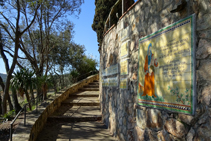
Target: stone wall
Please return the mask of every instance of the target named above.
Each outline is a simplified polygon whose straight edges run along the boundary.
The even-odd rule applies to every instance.
[[[95,80],[99,80],[99,74],[91,76],[85,79],[80,81],[80,82],[74,84],[57,98],[50,104],[49,104],[36,121],[31,130],[30,137],[29,136],[29,141],[35,141],[39,133],[43,128],[46,122],[48,117],[56,111],[61,105],[62,101],[63,101],[69,97],[69,95],[74,93],[78,91],[78,89],[83,88],[83,86],[87,85]]]
[[[101,109],[103,117],[103,122],[109,127],[110,133],[122,141],[145,140],[160,140],[164,141],[177,140],[186,140],[190,141],[207,140],[211,140],[211,7],[211,0],[186,0],[187,3],[183,5],[179,5],[183,0],[139,0],[136,4],[131,7],[118,22],[117,25],[114,26],[105,34],[101,48],[99,49],[100,53],[100,72],[112,65],[119,64],[120,60],[119,53],[122,42],[122,33],[124,29],[128,28],[129,39],[129,74],[126,76],[120,76],[120,73],[108,76],[100,76],[100,80],[107,78],[117,77],[120,78],[124,77],[128,78],[128,90],[122,90],[117,87],[102,87],[102,83],[100,83],[100,89]],[[177,113],[173,113],[162,110],[136,106],[137,96],[138,45],[139,39],[173,23],[194,13],[196,14],[196,74],[197,100],[195,116]],[[176,9],[174,13],[170,13],[174,9]],[[183,9],[179,7],[184,7]]]

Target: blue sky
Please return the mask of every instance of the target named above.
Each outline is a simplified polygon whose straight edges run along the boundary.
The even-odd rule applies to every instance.
[[[93,31],[91,25],[92,25],[95,12],[95,6],[94,4],[95,0],[84,0],[84,4],[81,7],[81,14],[80,14],[78,19],[75,17],[73,16],[69,19],[75,24],[74,29],[75,33],[74,35],[74,39],[75,43],[80,44],[85,46],[86,50],[86,54],[89,55],[89,54],[94,56],[96,59],[96,56],[99,60],[100,56],[100,55],[98,51],[98,47],[97,36],[96,32]]]

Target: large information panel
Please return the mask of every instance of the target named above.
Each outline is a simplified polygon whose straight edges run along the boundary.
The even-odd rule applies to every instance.
[[[158,31],[143,38],[139,39],[139,56],[138,85],[138,105],[144,106],[165,109],[170,111],[183,113],[190,114],[194,114],[195,106],[195,53],[195,45],[194,41],[195,37],[195,15],[192,15]]]

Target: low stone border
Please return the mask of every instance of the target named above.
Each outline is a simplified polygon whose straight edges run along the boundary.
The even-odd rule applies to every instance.
[[[99,80],[99,74],[95,75],[93,75],[73,85],[57,98],[50,104],[49,104],[36,121],[34,125],[32,127],[30,134],[29,141],[35,141],[39,133],[43,128],[47,120],[48,116],[49,116],[61,106],[62,101],[63,101],[69,97],[69,95],[74,93],[78,91],[78,89],[82,88],[83,86],[87,85],[95,80]]]

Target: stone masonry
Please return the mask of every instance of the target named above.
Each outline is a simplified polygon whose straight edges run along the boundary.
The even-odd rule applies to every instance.
[[[128,89],[124,90],[119,89],[119,87],[102,87],[102,83],[100,83],[100,97],[102,117],[103,121],[109,128],[111,135],[115,136],[122,141],[153,141],[160,140],[165,141],[176,140],[199,141],[203,140],[206,141],[211,141],[211,1],[209,0],[139,0],[120,18],[117,24],[105,34],[101,48],[99,49],[100,53],[100,72],[112,65],[119,64],[120,60],[119,53],[122,42],[122,33],[124,29],[128,28],[129,40],[129,73],[125,76],[120,76],[120,73],[108,76],[104,76],[104,78],[110,78],[118,76],[118,78],[126,77],[128,80]],[[138,43],[139,39],[173,23],[195,13],[196,15],[196,74],[197,100],[196,107],[196,111],[194,116],[183,114],[170,112],[162,110],[143,107],[137,108],[136,104],[137,98],[137,87],[138,53]],[[179,9],[180,3],[186,1],[184,8]],[[174,13],[170,13],[173,9],[177,9]],[[100,76],[100,80],[102,80],[102,76]]]

